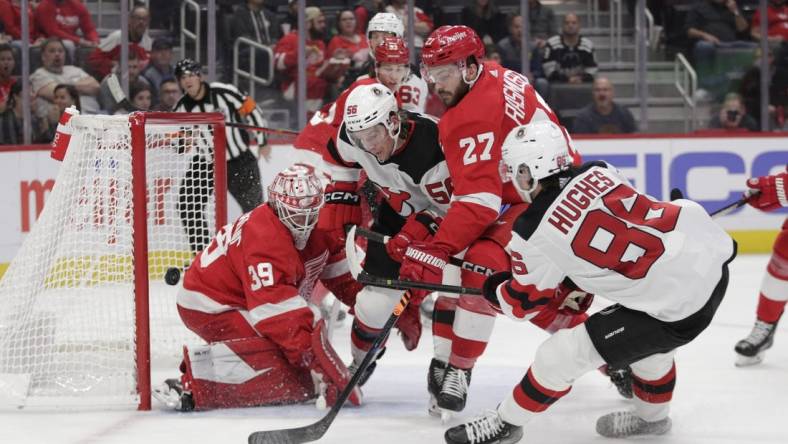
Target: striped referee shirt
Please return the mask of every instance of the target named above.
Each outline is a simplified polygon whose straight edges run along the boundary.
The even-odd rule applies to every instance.
[[[209,83],[202,82],[206,89],[206,93],[201,100],[196,100],[185,94],[175,106],[174,112],[221,112],[225,117],[226,122],[247,124],[260,127],[265,127],[265,121],[260,111],[251,97],[245,96],[233,85],[216,82]],[[246,130],[227,126],[226,131],[227,160],[236,158],[249,148],[250,132]],[[259,147],[265,145],[266,141],[264,132],[254,132]]]

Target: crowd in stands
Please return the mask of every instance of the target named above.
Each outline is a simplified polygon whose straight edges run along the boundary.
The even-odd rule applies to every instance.
[[[172,6],[157,13],[168,17],[154,17],[144,4],[135,4],[130,12],[128,26],[129,47],[128,72],[119,71],[121,31],[114,30],[101,37],[83,0],[31,0],[29,11],[32,73],[29,80],[33,96],[33,142],[48,142],[64,107],[74,105],[84,113],[127,113],[109,94],[109,75],[128,76],[130,102],[138,109],[169,111],[183,93],[173,75],[179,26]],[[584,36],[582,18],[572,12],[560,15],[539,0],[529,0],[528,23],[518,14],[519,2],[467,0],[459,13],[447,14],[439,1],[416,0],[414,29],[416,57],[430,31],[444,24],[464,24],[476,30],[486,45],[486,57],[516,71],[522,70],[521,33],[529,32],[529,79],[575,133],[628,133],[638,131],[632,112],[614,101],[614,84],[607,78],[598,74],[593,35]],[[670,28],[666,14],[675,3],[687,3],[686,14],[677,22],[683,23],[683,49],[699,72],[701,91],[720,103],[710,125],[723,129],[759,129],[760,70],[757,62],[733,85],[720,69],[720,50],[755,50],[760,34],[760,15],[752,6],[755,0],[647,0],[657,22]],[[349,0],[328,2],[308,1],[306,10],[307,108],[310,113],[336,98],[345,86],[370,69],[368,23],[377,12],[393,13],[407,26],[407,0]],[[275,71],[274,85],[255,91],[261,106],[289,109],[294,116],[297,97],[297,2],[262,0],[220,0],[219,79],[232,82],[233,44],[242,37],[272,48],[273,58],[255,57],[255,72]],[[18,143],[21,139],[21,89],[19,85],[21,15],[20,0],[0,0],[0,143]],[[769,113],[773,129],[786,128],[785,111],[788,88],[788,7],[785,0],[769,0],[767,19],[771,79]],[[243,69],[250,67],[250,54],[241,51],[238,62]],[[570,112],[563,109],[567,99],[577,105]],[[440,105],[428,110],[440,115]],[[151,21],[162,28],[150,31]],[[153,5],[155,15],[161,7]]]

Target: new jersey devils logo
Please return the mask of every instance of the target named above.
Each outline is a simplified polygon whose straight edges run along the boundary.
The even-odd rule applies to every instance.
[[[396,192],[387,187],[380,187],[382,193],[385,197],[389,204],[398,214],[402,214],[403,207],[407,202],[411,196],[407,191]]]

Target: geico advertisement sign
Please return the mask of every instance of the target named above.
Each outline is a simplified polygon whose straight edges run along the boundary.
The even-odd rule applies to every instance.
[[[586,160],[605,160],[615,165],[641,190],[658,199],[668,200],[671,188],[680,188],[686,197],[702,204],[707,211],[714,211],[740,198],[746,189],[746,178],[784,171],[788,162],[788,137],[773,136],[769,137],[705,137],[679,138],[575,139],[575,145]],[[745,206],[733,213],[717,220],[724,228],[732,230],[778,230],[788,213],[788,209],[783,209],[767,214]]]
[[[5,190],[12,190],[0,196],[0,209],[6,216],[0,222],[3,234],[0,238],[0,262],[7,262],[12,258],[43,209],[45,202],[56,207],[48,210],[50,217],[68,212],[68,217],[60,222],[64,239],[88,239],[80,233],[90,232],[92,241],[91,248],[115,250],[120,238],[129,238],[131,231],[131,174],[128,156],[123,153],[102,150],[100,156],[83,161],[80,169],[84,173],[68,174],[66,190],[58,190],[56,201],[49,202],[61,164],[51,159],[46,151],[18,152],[0,152],[0,182]],[[151,231],[148,239],[152,248],[188,249],[187,239],[178,222],[178,186],[189,165],[191,155],[181,155],[154,150],[149,152],[149,168],[147,174],[147,202],[148,224]],[[60,211],[52,211],[58,206],[65,207]]]

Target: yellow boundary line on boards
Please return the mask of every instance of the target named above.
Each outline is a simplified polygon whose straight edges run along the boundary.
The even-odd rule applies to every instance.
[[[771,253],[772,247],[779,230],[749,230],[745,231],[728,231],[738,244],[738,252],[741,254],[766,254]],[[0,263],[0,277],[1,279],[10,263]],[[184,259],[179,262],[186,261]],[[161,268],[160,264],[157,268]]]

